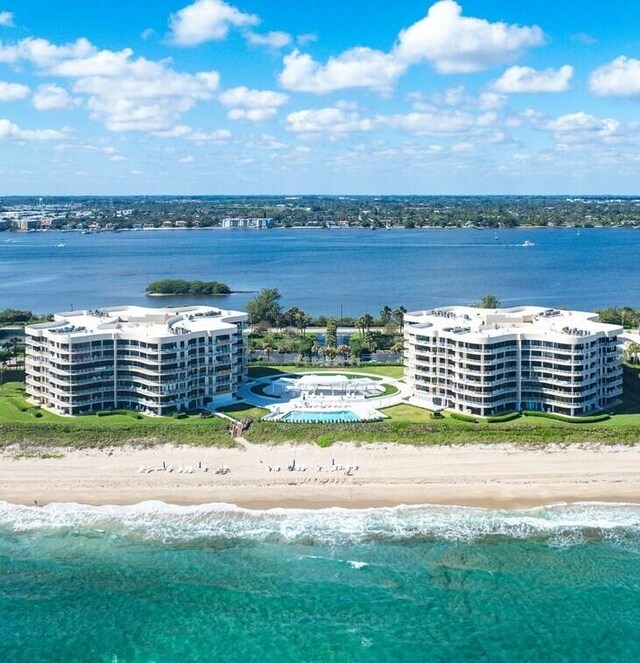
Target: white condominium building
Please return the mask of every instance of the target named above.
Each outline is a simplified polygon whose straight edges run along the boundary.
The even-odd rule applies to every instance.
[[[166,415],[179,411],[219,404],[233,400],[240,384],[246,376],[246,358],[242,333],[247,321],[246,313],[203,306],[188,306],[172,308],[150,308],[127,306],[55,314],[54,321],[26,327],[26,389],[30,401],[59,414],[72,415],[119,408],[134,409],[148,414]]]
[[[405,317],[405,380],[412,388],[414,396],[423,399],[429,405],[474,415],[489,416],[516,410],[536,410],[576,416],[606,408],[618,400],[622,393],[622,368],[620,347],[622,327],[598,322],[595,313],[528,307],[518,307],[494,310],[455,306],[407,313]]]

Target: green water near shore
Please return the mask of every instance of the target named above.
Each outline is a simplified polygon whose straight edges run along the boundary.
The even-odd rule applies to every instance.
[[[639,506],[590,504],[511,512],[439,507],[400,507],[395,509],[251,512],[224,505],[178,508],[150,502],[136,507],[95,507],[51,505],[40,509],[0,504],[0,661],[630,661],[640,659],[640,510]]]

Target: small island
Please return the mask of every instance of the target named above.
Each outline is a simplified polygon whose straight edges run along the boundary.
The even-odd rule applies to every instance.
[[[213,281],[208,282],[199,280],[189,281],[181,279],[162,279],[153,282],[148,285],[145,291],[147,295],[152,296],[189,295],[201,296],[224,295],[231,294],[232,292],[229,286],[223,282]]]

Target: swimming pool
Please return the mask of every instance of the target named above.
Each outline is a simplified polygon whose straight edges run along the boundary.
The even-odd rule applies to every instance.
[[[284,414],[280,419],[281,421],[292,422],[334,423],[345,422],[353,422],[358,421],[361,419],[355,412],[347,410],[333,411],[313,411],[293,410]]]

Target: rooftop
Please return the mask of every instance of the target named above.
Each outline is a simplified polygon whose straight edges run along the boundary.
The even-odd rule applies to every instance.
[[[434,328],[441,332],[456,335],[471,334],[487,338],[501,336],[511,333],[529,332],[543,335],[550,334],[576,338],[596,334],[616,335],[622,333],[622,328],[614,325],[599,322],[596,313],[529,306],[495,309],[485,309],[466,306],[453,306],[421,311],[408,312],[404,318],[406,324],[419,328]]]
[[[57,313],[54,317],[54,321],[30,326],[33,330],[45,330],[51,335],[78,336],[115,331],[146,338],[160,337],[169,334],[177,335],[205,330],[236,331],[235,323],[247,320],[246,314],[239,311],[225,310],[208,306],[192,306],[153,308],[134,306],[122,306],[97,309],[91,309]]]

